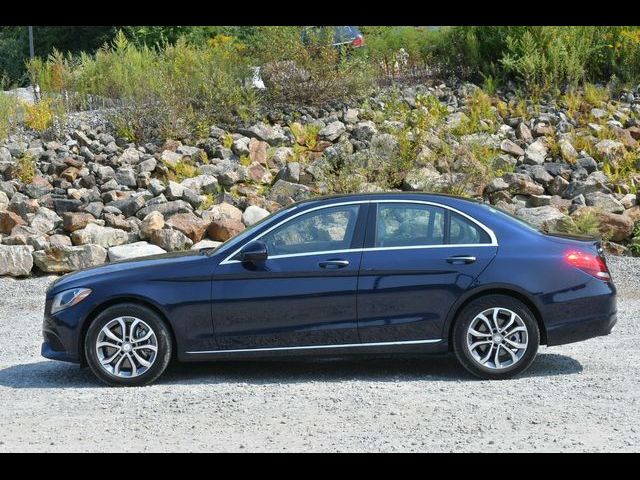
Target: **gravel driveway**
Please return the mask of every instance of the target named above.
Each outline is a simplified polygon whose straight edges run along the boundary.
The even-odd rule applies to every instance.
[[[640,451],[640,394],[638,332],[640,308],[640,259],[614,258],[609,261],[619,290],[619,324],[611,335],[576,344],[552,348],[542,347],[536,363],[519,379],[497,382],[479,381],[470,377],[452,358],[371,358],[306,361],[233,362],[172,366],[155,386],[121,389],[104,387],[87,371],[73,365],[45,360],[39,356],[44,291],[52,276],[21,280],[0,279],[0,451],[301,451],[568,451]]]

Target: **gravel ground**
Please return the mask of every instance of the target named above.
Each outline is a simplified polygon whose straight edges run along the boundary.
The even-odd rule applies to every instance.
[[[69,364],[45,360],[39,356],[41,319],[45,288],[52,277],[18,280],[0,278],[0,405],[0,451],[440,451],[638,451],[640,443],[640,383],[638,372],[640,357],[637,341],[640,312],[640,259],[612,258],[610,264],[619,292],[619,324],[611,335],[572,345],[550,348],[542,347],[535,363],[521,378],[500,382],[479,381],[470,377],[451,357],[331,359],[316,361],[233,362],[172,366],[158,382],[150,387],[122,389],[107,388],[98,383],[88,370]]]

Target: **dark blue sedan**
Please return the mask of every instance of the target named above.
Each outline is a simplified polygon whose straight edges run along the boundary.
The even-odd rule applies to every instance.
[[[504,379],[522,372],[533,362],[540,344],[552,346],[608,334],[616,322],[616,292],[598,241],[546,234],[488,205],[443,195],[393,193],[342,196],[304,201],[282,209],[213,250],[173,253],[114,263],[69,274],[52,283],[46,297],[42,352],[45,357],[88,365],[96,376],[110,385],[145,385],[160,377],[172,358],[185,362],[287,355],[422,353],[428,354],[453,352],[467,371],[486,379]]]

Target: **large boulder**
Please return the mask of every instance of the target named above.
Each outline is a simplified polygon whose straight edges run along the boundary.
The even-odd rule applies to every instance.
[[[8,211],[0,211],[0,234],[10,234],[12,230],[15,226],[22,225],[26,225],[26,222],[18,215],[12,212]]]
[[[153,230],[149,241],[167,251],[188,250],[194,243],[186,235],[179,231],[170,229]]]
[[[88,213],[82,212],[66,212],[62,214],[63,222],[63,227],[65,231],[69,232],[73,232],[84,228],[90,223],[94,222],[95,220],[94,216]]]
[[[159,230],[164,228],[165,223],[163,215],[157,211],[153,211],[146,216],[142,221],[140,225],[140,234],[142,238],[150,238],[154,230]]]
[[[183,200],[176,200],[174,201],[148,205],[138,211],[136,214],[137,218],[143,219],[150,213],[154,211],[160,212],[166,218],[176,214],[192,212],[193,208],[189,203]]]
[[[267,198],[283,205],[308,198],[310,194],[310,190],[307,186],[284,181],[285,180],[278,180],[272,187]]]
[[[533,165],[538,165],[543,164],[548,153],[548,146],[546,141],[542,136],[534,142],[528,146],[525,152],[525,163]]]
[[[322,139],[329,141],[334,141],[340,137],[346,130],[345,125],[339,121],[335,121],[330,123],[323,128],[318,132],[318,136]]]
[[[625,240],[632,234],[634,226],[634,221],[629,216],[607,212],[601,210],[595,207],[581,207],[571,214],[573,218],[580,217],[588,214],[595,215],[599,221],[599,232],[605,237],[615,242],[619,242]]]
[[[593,192],[584,195],[587,206],[592,206],[606,212],[620,214],[625,211],[623,204],[613,196],[613,195],[601,192]]]
[[[111,262],[133,258],[141,257],[166,253],[166,251],[158,246],[144,241],[112,247],[108,249],[108,257]]]
[[[90,223],[83,229],[75,231],[71,234],[71,238],[74,245],[79,245],[92,244],[99,245],[106,248],[114,246],[126,244],[129,240],[129,236],[127,232],[123,230],[115,228],[102,226],[92,223]]]
[[[242,210],[227,202],[222,202],[222,203],[215,205],[201,213],[202,218],[208,223],[219,220],[224,219],[232,219],[240,222],[242,219]]]
[[[531,224],[546,231],[559,231],[567,220],[567,215],[566,215],[556,208],[552,206],[539,206],[541,207],[527,208],[521,208],[516,211],[516,215]]]
[[[58,216],[56,212],[45,207],[40,207],[32,219],[31,218],[30,226],[41,233],[45,234],[54,231],[62,222],[62,218]]]
[[[267,210],[257,206],[251,205],[246,208],[242,215],[242,221],[246,226],[250,226],[256,223],[266,217],[270,214]]]
[[[46,250],[37,251],[33,252],[33,259],[36,266],[42,271],[52,273],[66,273],[81,269],[103,264],[107,257],[107,250],[101,246],[97,245],[80,245],[82,246],[60,247],[53,247]]]
[[[245,225],[240,221],[228,218],[225,218],[217,220],[213,220],[207,230],[208,236],[214,240],[221,241],[223,242],[243,231],[245,229]]]
[[[29,275],[33,266],[33,259],[32,255],[33,247],[22,245],[0,245],[0,276],[4,275],[8,275],[17,277]]]
[[[248,128],[238,130],[241,134],[267,142],[270,146],[277,146],[282,145],[288,142],[288,139],[279,127],[271,126],[261,122],[256,124],[255,124]]]
[[[403,190],[418,191],[437,191],[447,184],[443,177],[433,166],[429,166],[411,170],[407,173],[402,183]]]
[[[193,243],[197,243],[204,237],[208,224],[204,220],[192,213],[182,213],[180,214],[176,214],[169,218],[166,224],[175,229],[180,231],[190,238]]]

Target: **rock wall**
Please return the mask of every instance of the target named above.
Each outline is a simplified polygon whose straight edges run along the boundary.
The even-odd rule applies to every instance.
[[[384,116],[389,100],[384,91],[369,100],[367,108],[339,107],[333,110],[311,110],[295,115],[270,115],[271,120],[227,131],[212,125],[208,137],[189,144],[176,141],[136,144],[117,136],[109,123],[97,113],[79,117],[60,138],[50,139],[28,131],[0,142],[0,275],[24,276],[36,271],[62,273],[121,259],[170,251],[216,246],[286,204],[333,190],[319,174],[332,156],[340,155],[360,161],[384,153],[388,159],[399,153],[399,136],[392,134],[408,125]],[[560,228],[586,214],[596,215],[614,250],[622,254],[640,215],[637,195],[627,181],[614,181],[603,172],[603,166],[637,154],[640,135],[637,119],[640,112],[640,92],[625,92],[620,99],[586,113],[597,122],[583,128],[560,107],[537,105],[531,118],[497,114],[493,120],[481,120],[490,127],[475,133],[454,135],[455,128],[468,119],[468,94],[476,87],[465,85],[450,87],[443,85],[407,87],[401,93],[401,101],[408,110],[424,108],[416,98],[432,95],[448,110],[441,124],[432,125],[414,165],[403,174],[402,190],[448,191],[457,184],[464,183],[470,167],[455,148],[475,143],[497,152],[486,165],[489,174],[473,181],[467,192],[544,228]],[[573,146],[581,135],[593,143],[600,160]],[[433,152],[442,151],[443,141],[453,147],[452,158],[434,158]],[[291,124],[314,127],[312,141]],[[364,191],[382,190],[381,186],[364,180],[359,187]],[[602,127],[615,134],[616,138],[598,139]],[[25,175],[24,158],[34,162],[32,175]]]

